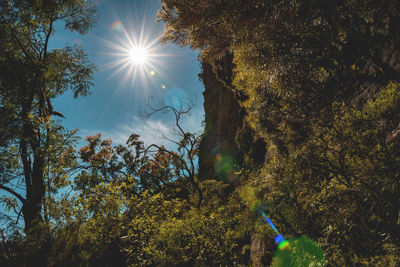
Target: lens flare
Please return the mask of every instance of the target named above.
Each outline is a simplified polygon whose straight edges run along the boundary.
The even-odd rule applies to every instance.
[[[184,90],[183,90],[179,88],[170,88],[165,91],[164,92],[164,104],[168,106],[175,107],[173,108],[179,109],[189,102],[188,97]]]
[[[113,31],[122,32],[123,30],[123,26],[121,22],[122,21],[116,20],[118,21],[114,21],[110,26],[111,30]]]
[[[226,182],[232,182],[236,181],[240,178],[237,174],[240,169],[238,162],[232,157],[226,154],[222,153],[214,152],[216,153],[214,157],[214,169],[219,178]]]
[[[259,213],[270,226],[273,231],[277,234],[274,239],[277,244],[277,249],[274,255],[271,267],[272,266],[276,267],[291,266],[317,266],[321,267],[326,266],[326,263],[323,250],[319,246],[317,243],[305,236],[302,236],[298,238],[294,238],[287,240],[283,236],[272,222],[267,216],[265,212],[266,208],[262,206],[262,201],[257,200],[251,205],[250,209]]]
[[[275,242],[279,244],[280,242],[284,240],[283,235],[281,235],[275,226],[272,222],[266,215],[263,211],[262,213],[262,216],[267,222],[273,230],[278,236],[275,238]]]
[[[287,240],[283,240],[279,243],[278,248],[279,250],[283,250],[289,247],[289,242]]]
[[[291,239],[283,241],[278,245],[278,250],[274,254],[273,260],[271,266],[275,267],[292,266],[312,266],[321,267],[326,266],[326,262],[323,251],[318,244],[309,238],[305,236],[300,237]]]

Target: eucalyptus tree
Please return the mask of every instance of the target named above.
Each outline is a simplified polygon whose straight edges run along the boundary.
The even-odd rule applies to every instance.
[[[55,35],[55,26],[64,24],[66,30],[83,34],[95,25],[96,15],[96,8],[90,1],[82,0],[9,0],[0,2],[0,118],[0,155],[1,159],[0,170],[0,188],[3,194],[1,199],[9,209],[14,209],[18,214],[18,220],[22,215],[25,225],[25,233],[29,235],[35,235],[36,228],[43,220],[43,206],[47,185],[47,175],[51,158],[55,158],[67,145],[70,134],[65,134],[64,130],[54,118],[64,116],[53,109],[52,101],[70,89],[75,97],[88,95],[91,84],[90,80],[95,69],[87,60],[86,56],[81,48],[68,46],[55,49],[50,49],[50,41]]]

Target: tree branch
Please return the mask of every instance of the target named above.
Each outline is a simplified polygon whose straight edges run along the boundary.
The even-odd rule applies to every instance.
[[[16,197],[23,203],[27,202],[26,201],[21,195],[17,193],[13,190],[10,188],[0,184],[0,189],[2,189],[8,192]]]

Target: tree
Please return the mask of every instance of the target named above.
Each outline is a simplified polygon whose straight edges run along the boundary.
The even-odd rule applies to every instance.
[[[57,49],[49,49],[49,41],[55,33],[55,23],[64,22],[66,30],[75,31],[83,35],[95,24],[95,7],[91,2],[82,0],[70,0],[66,1],[50,0],[11,0],[0,2],[0,110],[1,118],[0,151],[2,159],[0,189],[12,196],[1,199],[17,210],[18,217],[22,214],[25,225],[25,233],[31,237],[38,233],[37,228],[43,220],[43,205],[48,179],[49,164],[56,153],[53,148],[61,145],[60,149],[66,149],[69,134],[65,135],[53,116],[64,117],[53,109],[52,100],[71,89],[75,97],[88,95],[91,84],[90,79],[95,68],[87,62],[86,56],[79,47],[68,47]]]
[[[74,184],[76,204],[74,209],[81,210],[85,223],[81,223],[83,219],[69,213],[69,218],[75,218],[65,224],[79,224],[81,231],[85,231],[85,237],[81,237],[90,244],[91,249],[87,250],[91,263],[125,261],[136,264],[164,264],[176,262],[188,262],[181,257],[166,258],[158,250],[164,246],[165,242],[179,242],[176,235],[171,241],[167,237],[157,238],[161,225],[166,234],[177,225],[168,223],[169,220],[181,219],[179,224],[185,225],[188,218],[181,215],[190,209],[192,214],[199,212],[208,212],[203,196],[205,191],[214,196],[211,192],[220,188],[225,189],[223,185],[217,183],[213,185],[203,184],[197,179],[197,168],[198,144],[200,136],[186,131],[182,128],[181,123],[182,117],[190,111],[190,106],[178,108],[167,106],[160,109],[152,109],[148,117],[155,112],[165,111],[172,112],[175,118],[176,134],[180,140],[164,137],[177,147],[175,151],[157,144],[152,144],[145,146],[138,135],[132,134],[128,139],[125,145],[112,146],[112,141],[108,139],[103,140],[100,133],[86,138],[87,144],[78,151],[81,162],[77,166],[81,171],[75,178]],[[231,220],[212,220],[213,223],[224,225],[224,231],[228,231]],[[201,248],[205,241],[196,241],[194,255],[201,254]],[[201,227],[213,227],[195,224],[197,228],[195,236],[201,236]],[[232,248],[237,247],[232,243],[224,244],[222,239],[220,247],[226,246]],[[178,246],[170,249],[177,252],[182,249]],[[195,219],[192,215],[187,215],[194,220],[202,220],[202,216]],[[190,230],[184,227],[178,231],[186,232]],[[208,255],[207,260],[212,262],[213,257]],[[225,252],[219,251],[226,258]],[[225,213],[220,210],[221,216]]]
[[[179,108],[168,106],[158,109],[153,109],[145,116],[150,116],[156,112],[172,112],[175,118],[176,136],[179,140],[172,139],[164,136],[167,141],[176,146],[176,151],[167,148],[157,144],[151,144],[147,146],[140,140],[140,136],[133,134],[127,139],[126,146],[120,145],[113,147],[111,139],[101,140],[101,134],[87,137],[88,144],[79,150],[79,154],[84,165],[79,166],[84,170],[78,176],[76,180],[76,189],[90,193],[91,187],[98,185],[102,182],[107,183],[112,182],[126,183],[135,181],[136,190],[131,194],[137,194],[146,191],[152,194],[156,194],[162,192],[165,194],[171,194],[171,198],[175,198],[180,191],[181,196],[187,198],[191,195],[197,198],[190,200],[193,206],[200,207],[202,200],[202,194],[197,175],[197,167],[198,147],[201,136],[184,130],[181,125],[182,117],[190,111],[191,106],[187,106]]]
[[[198,181],[197,172],[198,143],[201,136],[185,131],[181,124],[182,117],[189,111],[190,107],[178,108],[168,106],[158,109],[152,109],[149,115],[162,111],[172,112],[175,118],[176,134],[180,140],[164,137],[177,146],[175,151],[157,144],[145,146],[138,135],[132,134],[127,141],[127,145],[112,146],[111,139],[103,140],[100,134],[87,137],[88,144],[79,150],[82,172],[75,178],[75,187],[79,204],[75,206],[87,215],[79,228],[85,235],[77,242],[88,242],[82,249],[88,255],[90,264],[109,263],[148,265],[209,265],[239,263],[247,260],[241,241],[246,240],[249,227],[248,212],[242,213],[244,207],[241,203],[237,194],[232,194],[230,186],[214,180]]]

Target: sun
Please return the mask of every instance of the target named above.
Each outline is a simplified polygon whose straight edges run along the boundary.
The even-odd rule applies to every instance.
[[[108,39],[100,39],[107,48],[107,52],[103,52],[108,56],[108,63],[102,66],[105,68],[113,71],[106,79],[110,79],[119,74],[119,85],[118,89],[123,88],[139,88],[147,93],[150,88],[160,88],[165,82],[160,80],[168,79],[168,77],[162,70],[165,61],[165,57],[170,57],[174,55],[162,53],[160,40],[161,36],[158,32],[154,32],[149,28],[145,26],[144,21],[140,30],[131,25],[125,25],[120,21],[115,21],[111,26],[113,33],[112,38]]]
[[[139,34],[133,30],[127,30],[122,23],[118,23],[118,30],[114,36],[113,41],[103,40],[104,43],[110,48],[110,52],[108,54],[112,59],[109,63],[105,65],[105,68],[114,70],[112,75],[109,78],[113,77],[119,73],[123,74],[122,79],[120,81],[120,86],[125,86],[130,80],[132,88],[135,85],[137,78],[145,82],[149,81],[149,77],[153,77],[152,71],[157,70],[158,59],[161,55],[157,53],[159,41],[159,36],[151,40],[149,35],[145,34],[144,24]]]
[[[142,64],[146,63],[148,59],[149,53],[146,48],[138,46],[133,46],[129,51],[128,55],[129,59],[130,62],[134,64]]]

